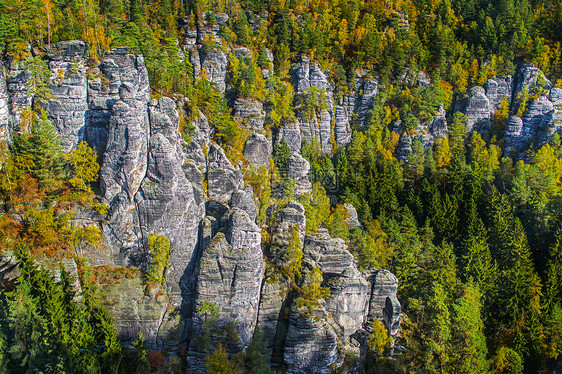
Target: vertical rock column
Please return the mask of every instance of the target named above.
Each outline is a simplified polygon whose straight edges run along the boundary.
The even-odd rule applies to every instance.
[[[76,147],[79,142],[85,139],[85,113],[88,107],[87,98],[87,84],[85,74],[85,43],[81,41],[65,41],[56,44],[48,52],[49,65],[52,75],[49,87],[54,98],[47,101],[47,113],[58,131],[64,151],[67,152]]]
[[[193,251],[197,244],[198,228],[198,221],[202,218],[204,207],[202,202],[197,199],[192,184],[202,184],[202,177],[200,172],[198,180],[189,181],[182,167],[186,161],[186,157],[182,150],[181,144],[182,140],[178,131],[179,117],[175,103],[172,99],[164,97],[157,102],[150,105],[150,113],[151,135],[148,147],[148,154],[147,173],[135,197],[142,236],[146,240],[151,233],[158,233],[165,236],[170,240],[171,248],[170,258],[166,274],[166,287],[168,295],[172,297],[172,304],[177,306],[181,304],[180,280],[192,257]]]
[[[148,75],[142,56],[131,55],[128,48],[117,48],[108,53],[101,66],[105,76],[109,81],[109,95],[120,97],[112,107],[107,139],[107,146],[100,172],[100,185],[103,196],[110,208],[104,230],[113,246],[121,249],[122,256],[117,258],[117,265],[134,264],[136,260],[134,253],[142,243],[133,199],[146,175],[149,132],[149,121],[147,107],[149,99],[149,90]]]
[[[9,119],[8,100],[9,100],[6,83],[6,78],[4,69],[4,65],[0,62],[0,144],[7,144],[11,137],[9,123]]]

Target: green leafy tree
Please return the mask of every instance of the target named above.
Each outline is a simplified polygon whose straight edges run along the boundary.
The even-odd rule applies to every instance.
[[[146,273],[147,283],[155,285],[162,285],[165,281],[164,275],[167,268],[170,256],[171,245],[167,237],[156,233],[151,233],[148,238],[147,248],[150,261],[150,265]]]

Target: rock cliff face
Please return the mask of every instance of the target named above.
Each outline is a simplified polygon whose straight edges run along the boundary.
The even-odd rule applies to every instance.
[[[61,42],[53,46],[46,55],[50,59],[48,68],[52,71],[51,83],[49,87],[54,98],[47,101],[47,110],[49,116],[60,135],[61,142],[65,151],[71,150],[81,141],[86,140],[85,127],[85,114],[88,108],[87,97],[87,83],[85,73],[85,43],[81,41],[70,41],[68,42]]]
[[[206,78],[228,97],[234,119],[251,132],[243,147],[244,161],[232,162],[227,156],[231,151],[213,142],[213,127],[202,113],[191,116],[193,129],[188,143],[180,133],[181,109],[190,102],[184,98],[150,100],[150,86],[144,60],[123,46],[107,53],[98,67],[88,68],[83,41],[60,42],[48,50],[46,56],[51,74],[50,87],[54,97],[43,104],[60,135],[66,152],[83,140],[103,154],[99,190],[110,211],[104,216],[94,212],[77,211],[74,218],[77,225],[95,224],[103,229],[106,252],[98,254],[93,248],[78,248],[96,266],[147,268],[147,238],[152,234],[161,234],[170,240],[171,250],[163,287],[155,291],[147,289],[139,276],[102,286],[121,337],[131,337],[139,330],[157,348],[188,346],[188,361],[193,372],[204,373],[205,340],[215,344],[230,334],[240,337],[226,347],[231,352],[239,352],[249,344],[256,326],[261,327],[272,363],[286,367],[288,373],[328,373],[341,365],[347,352],[362,358],[373,321],[382,320],[390,336],[397,336],[401,310],[397,295],[398,279],[386,269],[360,271],[344,240],[331,237],[326,229],[311,230],[307,225],[307,213],[300,201],[312,192],[310,163],[301,155],[302,144],[317,141],[324,155],[352,141],[352,126],[363,127],[379,93],[379,82],[375,75],[357,71],[346,94],[337,96],[329,73],[305,56],[297,61],[289,72],[297,104],[316,91],[320,97],[313,115],[297,105],[294,117],[285,118],[279,127],[268,131],[269,104],[252,98],[234,97],[226,79],[229,53],[252,58],[252,52],[242,47],[232,51],[221,44],[220,30],[229,17],[216,14],[217,24],[190,25],[185,19],[181,44],[184,55],[191,60],[196,78]],[[521,116],[510,115],[504,137],[506,152],[519,157],[531,142],[543,145],[562,129],[562,90],[554,88],[533,65],[522,65],[513,77],[495,77],[450,104],[467,116],[467,131],[487,131],[502,100],[506,98],[514,115],[526,90],[530,96]],[[26,90],[27,78],[21,64],[0,65],[0,143],[6,144],[18,128],[20,112],[35,100]],[[289,148],[285,182],[293,191],[265,205],[243,178],[247,167],[269,169],[273,145],[285,140]],[[416,139],[428,150],[436,138],[447,137],[449,116],[443,103],[431,121],[421,120],[415,131],[403,132],[397,120],[393,129],[400,135],[396,156],[406,161]],[[310,284],[312,271],[317,267],[322,271],[321,285],[331,292],[310,309],[302,300],[301,290]],[[302,254],[302,275],[290,280],[286,268],[291,261],[289,248]],[[346,203],[348,226],[363,230],[354,206]],[[403,79],[424,86],[429,84],[427,77],[408,70]],[[216,305],[218,316],[209,324],[210,316],[201,310],[210,303]],[[260,19],[251,20],[252,27],[259,27]],[[271,66],[261,72],[267,79]]]
[[[9,120],[9,107],[8,109],[9,98],[6,81],[6,78],[4,66],[0,61],[0,143],[7,144],[11,138],[11,128]]]

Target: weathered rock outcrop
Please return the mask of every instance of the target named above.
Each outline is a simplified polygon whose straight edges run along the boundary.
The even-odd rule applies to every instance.
[[[398,281],[395,275],[386,270],[379,270],[374,272],[370,278],[372,286],[369,307],[368,320],[372,321],[376,319],[382,320],[391,336],[395,336],[398,331],[400,317],[401,307],[396,296]]]
[[[107,138],[109,130],[108,125],[110,118],[116,116],[112,106],[119,100],[127,100],[129,106],[133,105],[132,112],[140,116],[147,112],[146,106],[150,97],[150,88],[148,78],[148,73],[145,66],[143,57],[130,54],[128,47],[118,47],[107,53],[99,67],[99,71],[94,69],[93,74],[94,78],[88,81],[88,99],[89,109],[86,115],[86,138],[90,146],[100,149],[109,146]],[[118,109],[121,113],[123,108]]]
[[[448,136],[448,130],[446,118],[446,113],[442,104],[439,107],[438,111],[435,115],[429,127],[430,132],[433,138],[443,138]]]
[[[201,257],[194,273],[196,284],[194,306],[201,305],[205,300],[216,304],[219,312],[215,327],[220,328],[234,322],[242,345],[246,346],[250,342],[257,320],[259,305],[260,292],[263,276],[263,254],[261,248],[261,231],[245,212],[235,208],[229,213],[226,233],[219,232],[208,243],[202,251]],[[202,367],[201,359],[204,347],[198,346],[193,339],[188,359],[191,367],[195,372],[200,372]],[[194,313],[193,318],[192,337],[202,336],[204,320],[202,316]]]
[[[147,109],[148,97],[142,93],[143,86],[135,86],[124,82],[120,89],[120,99],[112,106],[112,114],[110,119],[107,146],[100,172],[100,184],[103,197],[110,207],[107,222],[104,229],[114,246],[127,251],[139,247],[139,234],[136,230],[136,217],[134,213],[135,208],[133,199],[146,173],[147,165],[149,126],[149,121]]]
[[[300,127],[298,121],[294,118],[288,118],[282,124],[278,134],[277,141],[281,141],[281,139],[285,139],[286,142],[291,151],[300,153],[302,144],[302,137]]]
[[[244,149],[244,156],[249,163],[255,167],[264,167],[269,168],[269,160],[271,156],[272,152],[271,142],[264,136],[259,134],[253,133],[251,137],[247,140]]]
[[[512,150],[516,152],[522,149],[525,143],[525,139],[523,135],[523,122],[521,118],[516,116],[510,116],[507,121],[504,136],[504,140],[505,154],[508,155]]]
[[[48,87],[55,98],[48,100],[46,108],[49,118],[58,131],[63,148],[67,153],[81,141],[86,140],[85,127],[85,113],[88,109],[87,94],[87,84],[85,74],[86,67],[85,54],[85,43],[81,41],[64,41],[53,46],[46,55],[49,60],[49,68],[52,73],[51,82]]]
[[[309,90],[310,87],[315,87],[319,90],[328,89],[328,77],[322,70],[318,63],[311,63],[310,57],[306,56],[301,56],[300,61],[293,66],[292,75],[292,83],[295,88],[295,93],[302,94]]]
[[[306,193],[312,193],[312,185],[309,180],[309,176],[310,166],[309,162],[305,159],[298,153],[293,153],[289,158],[287,164],[287,176],[294,180],[294,192],[295,196],[300,196]]]
[[[185,156],[181,150],[179,134],[177,130],[179,122],[179,116],[175,109],[175,104],[170,98],[161,98],[157,105],[151,105],[150,110],[151,135],[148,148],[148,161],[146,175],[135,197],[137,208],[139,223],[143,238],[147,240],[149,233],[158,233],[165,236],[170,240],[171,248],[169,264],[166,274],[167,290],[172,299],[173,305],[179,305],[181,301],[181,295],[179,286],[180,280],[192,257],[193,251],[197,245],[198,229],[198,222],[202,217],[204,209],[203,202],[197,199],[192,185],[182,167],[185,161]],[[192,182],[202,184],[201,179]]]
[[[11,137],[11,127],[9,123],[9,113],[8,104],[9,98],[6,83],[6,78],[5,74],[4,65],[0,61],[0,144],[6,144],[10,141]]]
[[[221,92],[225,92],[226,88],[226,78],[228,63],[228,59],[224,52],[219,50],[215,51],[207,51],[199,50],[199,58],[200,74],[203,75],[203,71],[209,81],[215,84]]]
[[[536,86],[540,84],[545,90],[550,90],[552,87],[552,83],[547,79],[545,77],[543,73],[531,63],[527,62],[520,65],[517,70],[515,77],[515,84],[513,92],[512,101],[512,105],[515,103],[515,99],[517,99],[519,95],[523,93],[526,87],[528,92],[530,93],[534,91]],[[512,110],[516,109],[512,106],[512,109]]]
[[[488,80],[483,87],[488,98],[490,103],[490,108],[493,114],[499,107],[500,102],[505,98],[507,99],[509,104],[511,101],[512,88],[513,80],[512,76],[502,77],[497,76]]]
[[[332,328],[326,321],[326,314],[322,311],[318,311],[316,317],[308,316],[308,311],[304,308],[293,308],[289,318],[289,326],[285,343],[284,357],[284,361],[287,366],[287,373],[293,374],[302,373],[331,373],[332,369],[329,366],[336,362],[338,358],[338,336]]]
[[[292,232],[291,230],[298,230],[299,240],[301,247],[304,243],[306,227],[306,221],[305,210],[302,204],[296,201],[291,201],[280,211],[279,211],[276,217],[277,225],[271,228],[272,234],[271,244],[266,252],[269,260],[278,265],[284,265],[288,262],[285,256],[286,252]]]
[[[459,105],[458,109],[467,116],[467,120],[466,124],[468,133],[474,130],[481,132],[489,129],[490,124],[491,110],[490,102],[485,92],[484,88],[476,86],[469,90],[468,95]]]
[[[331,238],[326,229],[318,229],[317,233],[313,235],[307,235],[304,244],[304,251],[305,261],[310,261],[312,266],[316,265],[321,269],[325,276],[338,276],[346,269],[355,268],[353,255],[348,251],[345,243],[342,239],[336,238]]]
[[[233,115],[234,119],[239,121],[247,128],[254,131],[258,131],[262,129],[264,124],[266,114],[263,108],[263,104],[259,100],[252,98],[238,98],[234,101],[233,110]]]
[[[207,174],[208,184],[208,195],[209,199],[226,204],[230,199],[233,193],[239,188],[242,178],[240,170],[235,169],[220,146],[212,144],[209,150],[208,161],[208,170]]]
[[[349,122],[350,116],[346,107],[337,105],[335,108],[335,127],[334,125],[335,140],[339,145],[343,145],[347,144],[351,142],[351,137],[352,133]]]

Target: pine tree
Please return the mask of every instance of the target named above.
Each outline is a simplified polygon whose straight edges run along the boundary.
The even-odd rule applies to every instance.
[[[455,361],[455,372],[468,374],[477,373],[490,373],[490,363],[487,359],[488,351],[484,334],[484,326],[482,320],[481,311],[482,305],[480,301],[481,297],[478,287],[469,283],[464,290],[463,296],[454,303],[453,308],[454,311],[452,321],[454,341]]]

